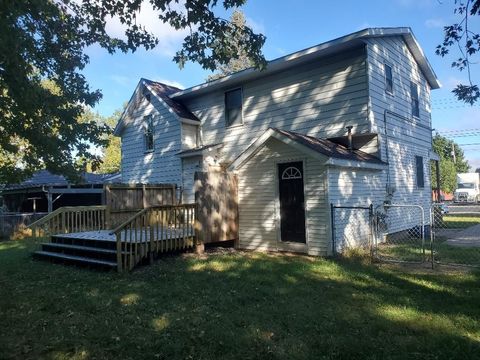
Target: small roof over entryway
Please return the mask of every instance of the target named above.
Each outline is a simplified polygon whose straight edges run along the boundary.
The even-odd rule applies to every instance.
[[[351,150],[344,146],[326,139],[318,138],[295,132],[274,128],[270,128],[233,161],[229,168],[231,170],[238,169],[260,150],[270,138],[274,138],[302,152],[325,161],[324,164],[333,166],[362,168],[376,170],[380,170],[386,168],[387,164],[375,156],[356,149]]]

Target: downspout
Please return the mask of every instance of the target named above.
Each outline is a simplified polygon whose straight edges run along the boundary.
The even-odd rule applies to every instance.
[[[391,186],[390,185],[390,168],[389,157],[388,138],[387,119],[387,115],[390,115],[398,118],[404,121],[412,122],[412,119],[402,115],[398,114],[387,109],[385,109],[384,112],[384,118],[385,140],[386,159],[387,167],[387,187]],[[432,130],[431,127],[421,124],[417,123],[416,126],[419,127],[423,128],[427,130]]]

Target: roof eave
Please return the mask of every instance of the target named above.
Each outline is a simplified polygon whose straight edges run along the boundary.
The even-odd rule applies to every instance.
[[[230,86],[237,82],[246,81],[256,78],[260,75],[264,76],[276,72],[289,68],[297,64],[310,61],[335,52],[336,51],[328,52],[329,49],[334,50],[341,50],[345,48],[353,48],[361,44],[363,39],[370,37],[393,36],[403,36],[407,44],[410,48],[416,60],[421,67],[432,89],[436,89],[440,87],[440,83],[425,55],[409,27],[398,27],[396,28],[369,28],[302,50],[293,53],[273,60],[268,62],[268,67],[264,70],[258,70],[254,68],[250,68],[224,77],[214,81],[201,84],[178,92],[171,95],[171,98],[178,98],[192,96],[195,94],[213,90]]]
[[[383,163],[367,161],[362,161],[346,159],[342,159],[333,157],[330,157],[325,163],[325,165],[330,166],[341,167],[354,168],[358,168],[374,170],[383,170],[387,168],[387,164]]]

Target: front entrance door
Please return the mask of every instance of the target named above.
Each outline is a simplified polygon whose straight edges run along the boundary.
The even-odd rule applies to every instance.
[[[302,162],[292,162],[288,163],[278,164],[279,191],[280,215],[281,241],[287,242],[306,243],[305,228],[304,188],[303,187],[303,166]]]

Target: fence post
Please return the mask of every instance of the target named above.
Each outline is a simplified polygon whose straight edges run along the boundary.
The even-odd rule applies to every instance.
[[[434,269],[434,250],[433,246],[434,240],[434,233],[435,215],[435,211],[434,204],[432,204],[430,208],[430,241],[431,261],[431,268]]]
[[[331,210],[331,226],[332,244],[332,256],[335,256],[336,252],[335,245],[335,208],[333,204],[333,203],[330,204]]]
[[[370,255],[370,256],[373,261],[373,246],[375,234],[374,233],[374,219],[373,204],[370,204],[369,209],[369,219],[370,237],[369,235]]]

